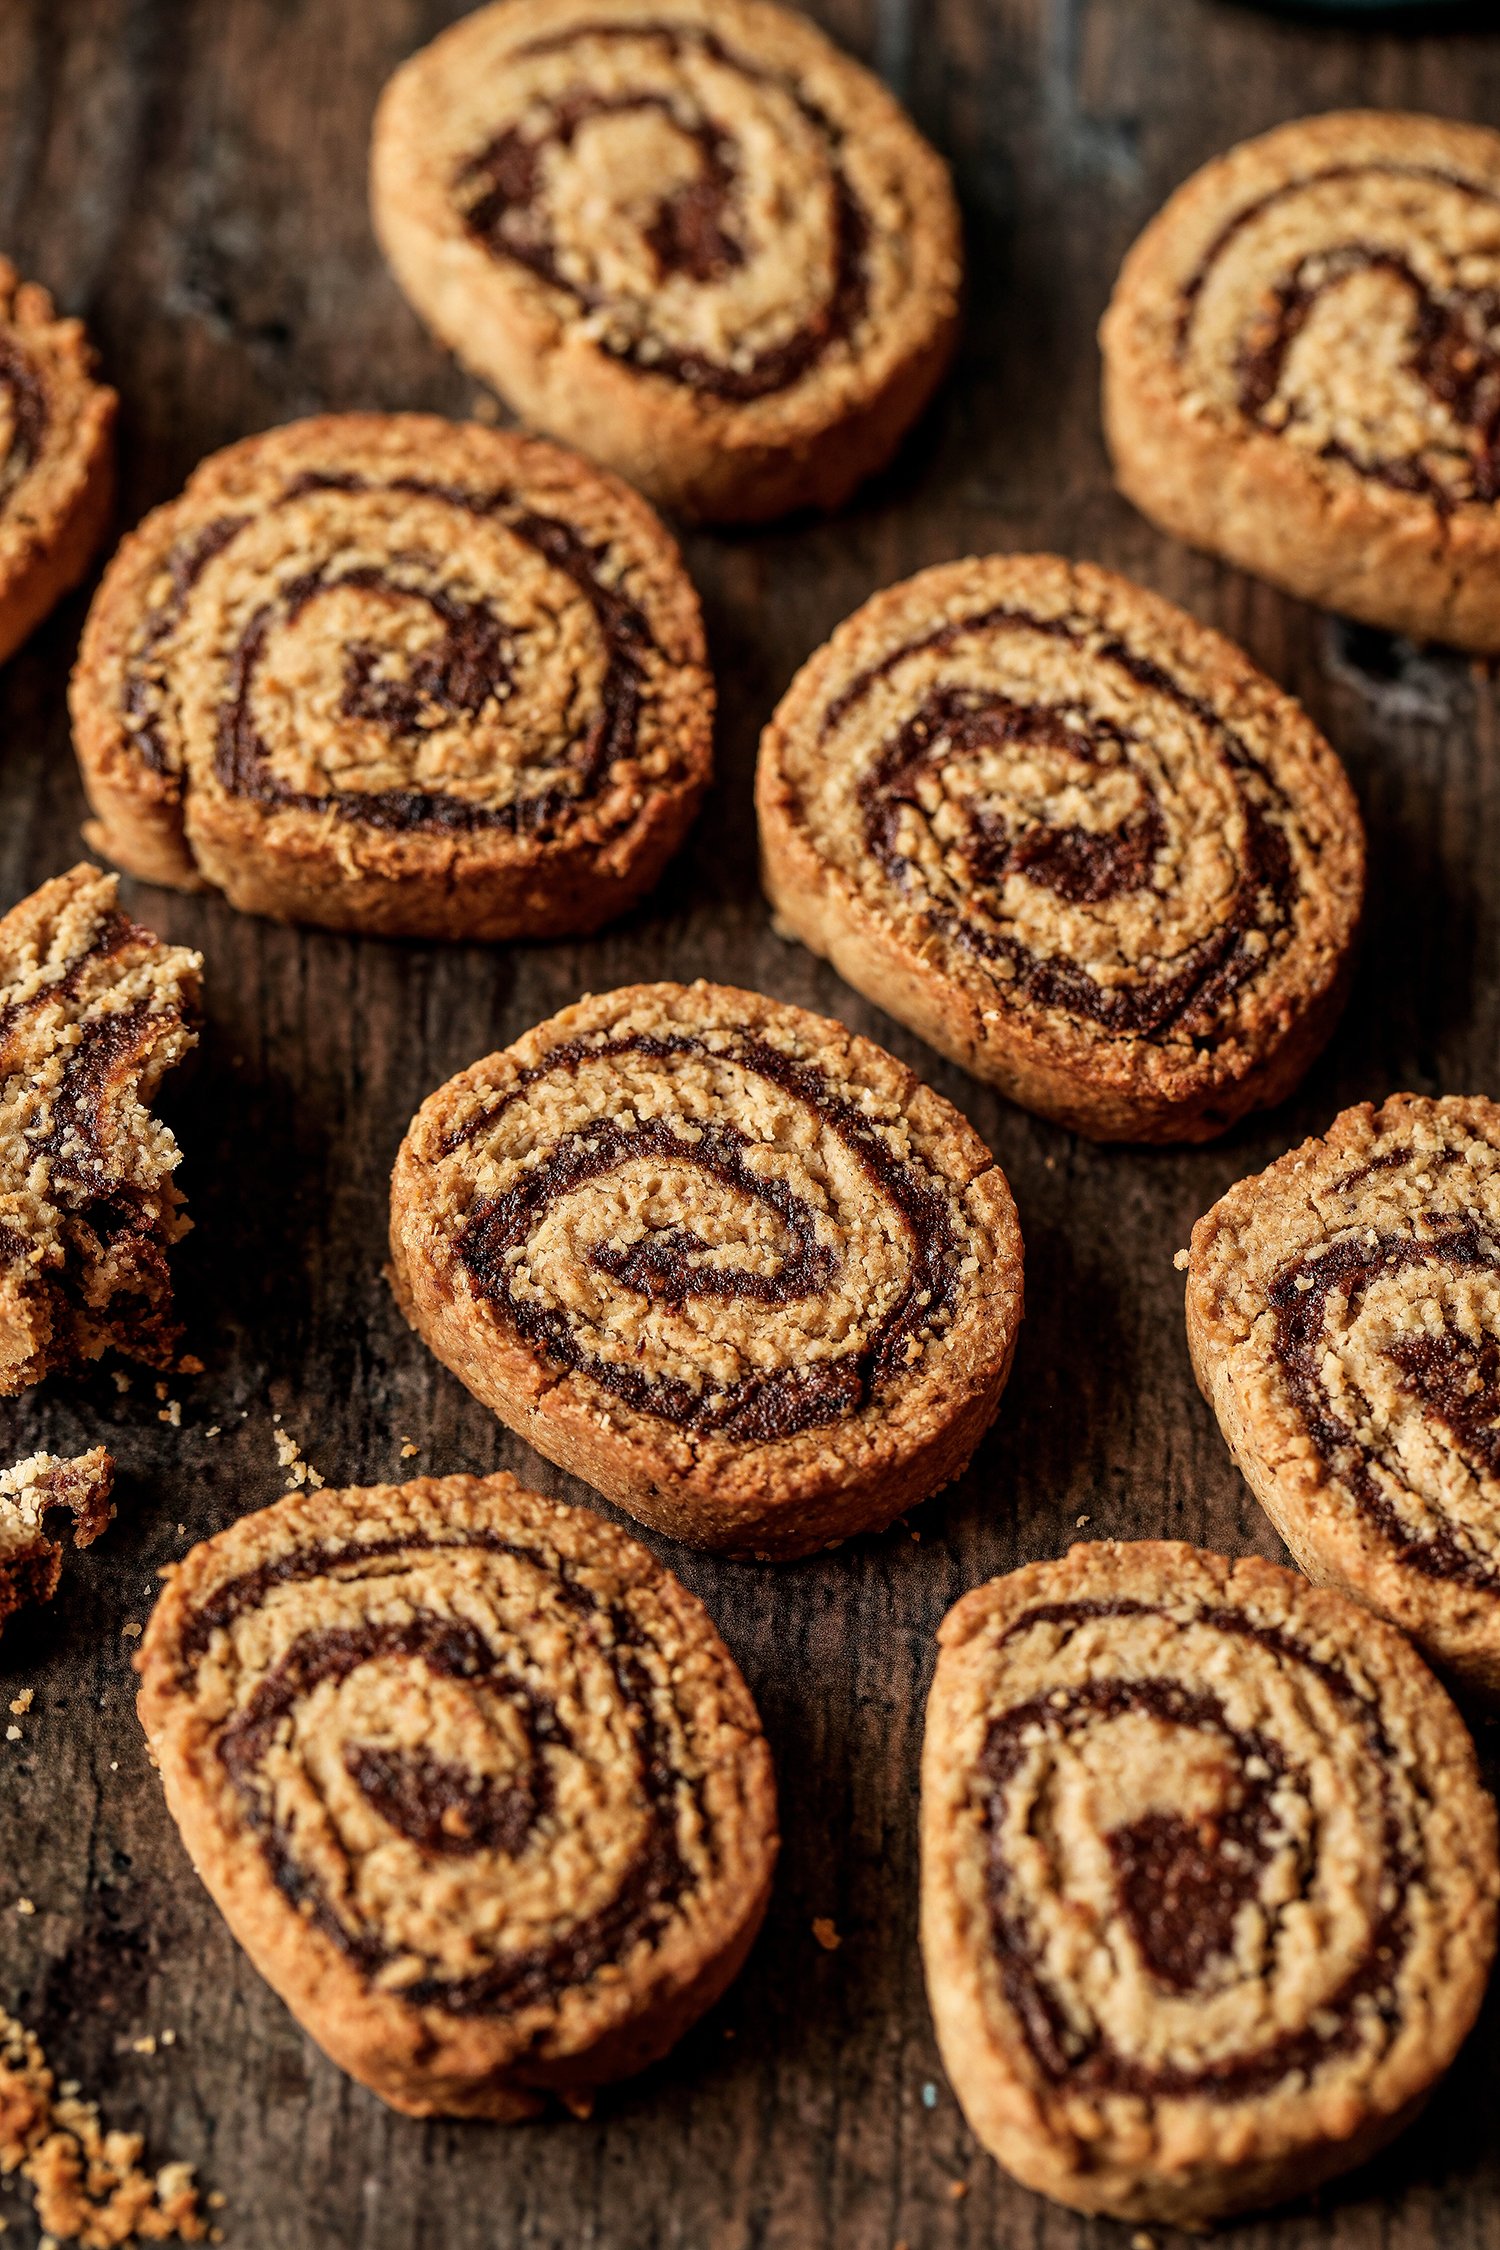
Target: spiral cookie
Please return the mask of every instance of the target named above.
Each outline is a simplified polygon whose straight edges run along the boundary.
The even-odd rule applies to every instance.
[[[945,166],[883,87],[795,12],[755,0],[506,0],[470,15],[407,62],[386,89],[375,124],[372,172],[374,221],[399,283],[432,329],[530,421],[608,462],[659,503],[708,520],[763,520],[801,505],[835,506],[887,459],[941,377],[954,337],[961,269],[959,221]]]
[[[943,564],[873,597],[797,674],[763,735],[757,783],[764,880],[780,926],[832,961],[847,980],[946,1054],[1028,1107],[1100,1139],[1201,1140],[1290,1091],[1325,1038],[1342,999],[1363,889],[1363,835],[1357,807],[1339,762],[1301,710],[1229,643],[1160,599],[1105,571],[1040,555]]]
[[[1000,1168],[960,1115],[883,1051],[828,1021],[749,993],[701,983],[642,985],[586,999],[447,1083],[422,1106],[396,1159],[391,1206],[392,1277],[405,1314],[442,1362],[537,1449],[649,1524],[696,1544],[763,1558],[797,1556],[887,1523],[961,1472],[994,1414],[1010,1368],[1022,1303],[1022,1248],[1014,1204]]]
[[[1455,2054],[1478,2012],[1495,1947],[1496,1821],[1456,1710],[1402,1637],[1345,1599],[1258,1559],[1235,1561],[1176,1543],[1076,1545],[1064,1561],[1031,1565],[969,1593],[943,1622],[923,1755],[921,1929],[929,1996],[944,2064],[976,2135],[1021,2182],[1079,2210],[1176,2223],[1202,2222],[1299,2193],[1363,2161],[1404,2126]]]
[[[1432,1100],[1404,1095],[1343,1112],[1323,1138],[1309,1140],[1256,1177],[1239,1182],[1195,1227],[1188,1262],[1187,1322],[1194,1367],[1243,1474],[1303,1568],[1318,1582],[1339,1585],[1408,1631],[1441,1664],[1470,1684],[1500,1694],[1500,1105],[1479,1097]]]
[[[175,1568],[141,1645],[139,1712],[192,1862],[255,1964],[335,2061],[402,2111],[515,2120],[536,2113],[548,2093],[577,2098],[662,2056],[736,1974],[765,1911],[777,1845],[771,1761],[748,1690],[700,1605],[643,1548],[591,1513],[554,1504],[495,1474],[293,1497],[231,1525]]]
[[[117,879],[84,863],[43,886],[0,919],[0,1397],[114,1350],[153,1366],[171,1366],[178,1338],[168,1253],[189,1227],[173,1177],[181,1152],[150,1106],[166,1072],[194,1047],[202,959],[195,952],[165,945],[118,908]]]
[[[76,748],[95,818],[88,839],[128,871],[177,887],[218,886],[240,909],[339,928],[482,940],[589,931],[648,890],[685,833],[709,776],[713,701],[698,605],[672,542],[647,506],[614,479],[543,442],[413,414],[314,417],[241,442],[201,463],[181,497],[148,517],[112,560],[89,617],[70,692]]]
[[[1352,111],[1299,121],[1244,144],[1190,178],[1130,251],[1103,326],[1106,427],[1121,488],[1153,521],[1303,597],[1382,627],[1500,652],[1500,328],[1500,133],[1420,116]]]
[[[86,1547],[104,1531],[114,1512],[110,1499],[115,1461],[103,1446],[98,1446],[68,1460],[40,1452],[0,1472],[0,1625],[28,1603],[47,1602],[55,1595],[62,1569],[64,1547],[47,1533],[48,1517],[63,1511],[71,1516],[74,1546]]]
[[[103,536],[112,507],[114,484],[113,432],[117,403],[116,393],[94,380],[94,356],[80,321],[57,318],[50,295],[37,284],[20,281],[11,263],[0,257],[0,662],[9,656],[84,573]]]

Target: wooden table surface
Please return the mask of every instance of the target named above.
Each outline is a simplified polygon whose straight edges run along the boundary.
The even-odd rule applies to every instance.
[[[1218,0],[824,0],[817,15],[896,87],[955,166],[966,214],[973,297],[958,369],[894,470],[839,519],[687,541],[720,684],[719,776],[695,835],[646,909],[589,943],[487,950],[359,941],[239,918],[225,904],[127,887],[133,909],[207,955],[207,1028],[197,1072],[172,1103],[195,1230],[180,1266],[202,1377],[173,1383],[182,1428],[164,1425],[149,1376],[120,1393],[107,1370],[0,1405],[0,1456],[109,1441],[120,1463],[118,1523],[69,1570],[56,1605],[5,1629],[0,1699],[35,1689],[17,1740],[0,1743],[0,2001],[38,2027],[58,2068],[226,2195],[230,2245],[651,2250],[946,2250],[995,2243],[1106,2250],[1124,2231],[1058,2211],[1010,2184],[975,2146],[938,2066],[916,1951],[918,1748],[936,1623],[962,1589],[1089,1535],[1178,1535],[1236,1552],[1280,1553],[1192,1383],[1172,1256],[1210,1200],[1352,1101],[1398,1089],[1500,1093],[1500,749],[1496,689],[1477,667],[1320,616],[1157,535],[1112,493],[1098,431],[1095,325],[1126,244],[1183,174],[1235,139],[1312,108],[1403,105],[1500,124],[1500,29],[1393,36],[1279,20]],[[159,1565],[280,1489],[273,1415],[332,1483],[505,1465],[550,1492],[589,1498],[500,1427],[406,1332],[381,1276],[388,1168],[411,1111],[437,1083],[589,988],[702,972],[838,1015],[909,1061],[968,1114],[1011,1178],[1026,1231],[1029,1313],[1000,1419],[965,1479],[903,1527],[797,1567],[729,1566],[653,1542],[707,1604],[752,1683],[780,1770],[785,1848],[768,1926],[733,1992],[661,2067],[601,2100],[595,2118],[508,2129],[401,2120],[328,2064],[242,1958],[189,1869],[143,1752],[128,1663]],[[1331,1047],[1292,1104],[1199,1153],[1096,1149],[1003,1103],[772,935],[756,876],[750,781],[758,729],[800,660],[867,593],[928,563],[967,552],[1036,546],[1119,566],[1230,633],[1306,703],[1348,761],[1370,825],[1372,915],[1353,1001]],[[123,523],[174,492],[202,453],[310,409],[424,407],[464,415],[478,395],[406,310],[371,241],[363,185],[369,115],[385,75],[455,12],[450,0],[4,0],[0,8],[0,247],[89,321],[123,400]],[[1426,2118],[1379,2166],[1308,2205],[1233,2230],[1248,2250],[1472,2250],[1500,2243],[1500,2007],[1493,2007]],[[0,676],[0,905],[74,862],[81,807],[63,700],[85,597],[67,603]],[[7,2241],[35,2241],[28,2201],[11,2192]],[[820,1950],[812,1918],[832,1917],[843,1944]],[[131,2043],[170,2027],[176,2044],[142,2055]]]

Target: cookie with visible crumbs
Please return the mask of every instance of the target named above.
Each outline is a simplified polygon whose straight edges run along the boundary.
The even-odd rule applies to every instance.
[[[660,504],[704,520],[764,520],[801,506],[835,507],[888,458],[942,376],[955,338],[961,271],[961,227],[946,167],[889,93],[799,13],[759,0],[506,0],[466,16],[404,64],[384,91],[375,123],[371,174],[374,223],[398,281],[427,324],[529,421],[605,461]]]
[[[47,1535],[46,1523],[50,1512],[65,1510],[72,1518],[72,1538],[76,1547],[86,1547],[103,1532],[112,1516],[113,1458],[102,1445],[67,1460],[42,1451],[0,1472],[0,1626],[24,1605],[49,1601],[55,1593],[62,1571],[63,1545]]]
[[[770,1752],[745,1683],[702,1608],[644,1548],[592,1513],[547,1501],[499,1473],[295,1496],[234,1523],[173,1568],[138,1653],[140,1716],[190,1858],[250,1958],[335,2062],[406,2113],[515,2120],[537,2114],[552,2095],[583,2109],[593,2090],[659,2059],[736,1975],[764,1914],[778,1844]]]
[[[690,1543],[763,1558],[797,1556],[887,1524],[962,1471],[993,1417],[1009,1373],[1022,1307],[1022,1245],[1014,1204],[1000,1167],[963,1117],[889,1055],[835,1023],[758,995],[705,983],[640,985],[585,999],[445,1084],[420,1109],[398,1154],[391,1194],[392,1274],[403,1311],[437,1356],[537,1449],[646,1522]]]
[[[1500,284],[1500,132],[1420,115],[1352,110],[1305,118],[1242,144],[1192,175],[1129,252],[1102,326],[1105,425],[1120,489],[1154,522],[1301,597],[1377,626],[1493,654],[1500,650],[1500,346],[1494,319]]]
[[[1342,1595],[1254,1557],[1235,1561],[1174,1542],[1076,1545],[1062,1561],[1033,1564],[968,1593],[944,1619],[923,1747],[921,1935],[929,1996],[943,2061],[976,2136],[1021,2182],[1081,2212],[1194,2226],[1303,2193],[1368,2159],[1415,2115],[1475,2022],[1496,1946],[1497,1819],[1455,1707],[1402,1636]]]
[[[1469,1687],[1500,1696],[1500,1104],[1484,1098],[1399,1095],[1344,1111],[1328,1130],[1232,1188],[1193,1228],[1185,1309],[1194,1368],[1240,1469],[1297,1560],[1313,1580],[1340,1586],[1411,1634],[1434,1661]]]
[[[1228,641],[1160,598],[1105,570],[1048,556],[996,556],[941,564],[872,597],[801,668],[762,735],[756,788],[764,883],[780,927],[829,960],[850,983],[949,1056],[1026,1107],[1100,1140],[1202,1140],[1290,1092],[1327,1037],[1345,993],[1363,894],[1364,838],[1357,803],[1338,759],[1300,708]]]
[[[390,935],[490,941],[591,931],[645,894],[685,835],[710,776],[713,705],[699,606],[673,541],[645,503],[615,478],[543,441],[421,414],[315,416],[241,441],[199,464],[181,497],[152,513],[113,557],[90,612],[69,693],[75,744],[94,819],[84,834],[104,854],[142,878],[183,888],[217,887],[244,912]]]
[[[0,661],[4,661],[82,577],[104,536],[113,504],[116,392],[96,380],[94,355],[81,322],[57,317],[51,296],[36,283],[21,281],[10,262],[0,257]]]
[[[114,1351],[156,1367],[172,1366],[180,1332],[173,1301],[170,1252],[190,1226],[174,1178],[181,1151],[151,1106],[165,1076],[196,1045],[202,962],[197,952],[165,944],[120,909],[117,878],[84,863],[47,883],[0,918],[0,1397]]]

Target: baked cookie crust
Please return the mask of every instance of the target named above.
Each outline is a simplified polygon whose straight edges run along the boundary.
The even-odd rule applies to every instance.
[[[192,1863],[255,1965],[336,2063],[406,2113],[521,2120],[558,2095],[573,2102],[661,2057],[736,1975],[765,1911],[778,1844],[772,1761],[747,1687],[701,1606],[645,1549],[590,1512],[554,1504],[495,1474],[294,1496],[235,1523],[174,1566],[138,1653],[140,1716]]]
[[[1492,654],[1500,649],[1500,355],[1492,311],[1500,279],[1500,132],[1419,115],[1352,111],[1302,119],[1236,147],[1186,181],[1130,250],[1102,325],[1105,424],[1120,489],[1156,524],[1306,599],[1377,626]]]
[[[929,1995],[943,2060],[971,2127],[1021,2182],[1075,2209],[1137,2220],[1196,2225],[1302,2193],[1366,2160],[1414,2115],[1476,2019],[1496,1945],[1496,1818],[1456,1709],[1401,1635],[1341,1595],[1256,1558],[1235,1561],[1174,1542],[1078,1545],[1061,1561],[1031,1565],[969,1593],[944,1620],[923,1748],[921,1932]]]
[[[1185,1309],[1194,1368],[1242,1473],[1303,1569],[1317,1582],[1337,1585],[1398,1625],[1465,1686],[1500,1695],[1500,1104],[1483,1098],[1398,1096],[1345,1110],[1327,1131],[1231,1189],[1193,1229]]]
[[[196,1046],[202,963],[197,952],[165,944],[119,908],[118,879],[84,862],[24,899],[0,920],[0,1397],[98,1358],[109,1348],[156,1368],[173,1365],[180,1332],[173,1300],[170,1252],[190,1227],[173,1176],[181,1158],[177,1143],[151,1106],[165,1075]]]
[[[946,167],[885,89],[798,13],[757,0],[506,0],[468,15],[402,66],[384,92],[375,122],[371,174],[374,223],[399,284],[432,330],[530,422],[608,463],[662,506],[704,520],[765,520],[801,506],[835,507],[888,458],[945,371],[956,330],[962,252],[958,215]]]
[[[1010,1369],[1022,1307],[1022,1245],[1013,1199],[989,1151],[958,1113],[890,1056],[832,1022],[747,992],[702,983],[641,985],[584,1000],[455,1078],[424,1102],[397,1156],[391,1194],[391,1276],[405,1315],[441,1361],[535,1448],[650,1525],[693,1544],[763,1559],[799,1556],[886,1524],[960,1473],[995,1414]]]
[[[90,613],[69,692],[76,750],[94,815],[86,838],[127,871],[178,888],[219,887],[244,912],[377,933],[486,941],[590,932],[648,891],[685,835],[710,775],[713,704],[698,603],[673,542],[651,510],[618,480],[544,441],[423,415],[318,416],[246,439],[201,463],[180,498],[150,515],[113,557]]]
[[[103,539],[113,506],[116,392],[95,380],[95,357],[81,321],[58,317],[50,294],[38,284],[21,280],[8,260],[0,257],[0,663],[9,657],[65,594],[79,582]]]
[[[763,733],[756,786],[764,884],[780,927],[832,962],[846,980],[944,1053],[1025,1106],[1099,1140],[1201,1141],[1290,1092],[1326,1039],[1344,997],[1363,895],[1364,837],[1357,804],[1339,761],[1302,710],[1229,642],[1163,600],[1100,568],[1047,556],[992,556],[939,565],[872,597],[805,663]]]

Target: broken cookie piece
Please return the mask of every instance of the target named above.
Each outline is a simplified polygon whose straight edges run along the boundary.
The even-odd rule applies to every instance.
[[[112,1518],[113,1458],[103,1446],[67,1460],[41,1452],[0,1473],[0,1624],[28,1603],[46,1602],[54,1596],[62,1570],[63,1544],[47,1535],[45,1520],[49,1511],[65,1509],[72,1514],[74,1546],[85,1547],[99,1536]]]
[[[165,944],[119,909],[116,878],[85,863],[46,884],[0,919],[0,1397],[115,1350],[156,1367],[172,1365],[178,1340],[168,1253],[189,1227],[173,1175],[181,1157],[174,1137],[150,1110],[165,1073],[194,1047],[202,962],[197,953]]]

